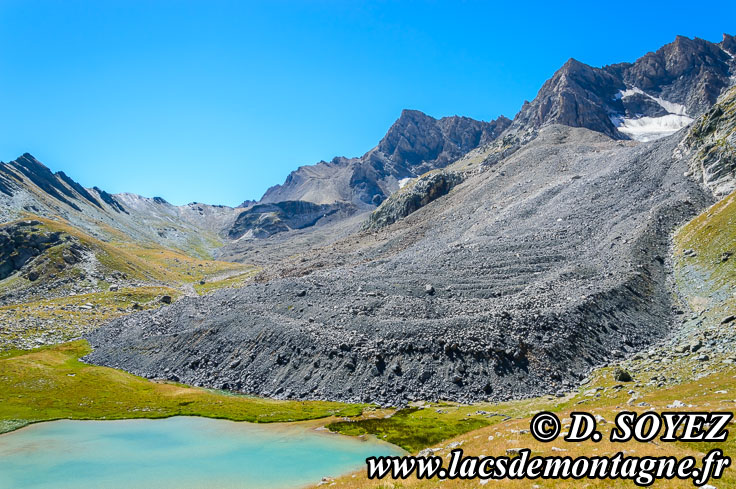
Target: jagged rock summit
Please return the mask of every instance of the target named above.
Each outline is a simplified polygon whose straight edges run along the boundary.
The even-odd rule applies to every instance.
[[[273,203],[283,201],[305,201],[317,204],[351,203],[362,208],[374,207],[399,188],[401,179],[412,178],[434,169],[444,167],[469,151],[498,137],[512,121],[502,116],[491,122],[478,121],[465,117],[454,116],[437,119],[416,110],[404,110],[398,120],[393,124],[377,146],[358,158],[337,157],[331,161],[301,167],[289,175],[284,184],[272,187],[264,195],[260,203]]]
[[[542,87],[534,101],[525,103],[512,124],[515,129],[537,129],[547,124],[557,123],[573,127],[583,127],[597,131],[616,139],[628,138],[647,141],[671,134],[687,125],[711,107],[724,89],[729,86],[736,71],[733,36],[724,33],[722,43],[714,43],[701,39],[690,39],[679,35],[673,42],[645,55],[633,63],[622,63],[596,68],[570,58]]]

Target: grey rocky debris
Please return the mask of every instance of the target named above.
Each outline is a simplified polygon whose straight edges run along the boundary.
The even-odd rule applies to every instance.
[[[665,336],[677,319],[671,304],[667,266],[659,257],[668,255],[668,233],[712,201],[709,195],[685,174],[689,163],[671,157],[682,135],[647,144],[623,143],[591,131],[555,125],[542,128],[535,139],[484,171],[473,174],[449,193],[378,232],[353,234],[326,247],[306,252],[257,284],[204,297],[182,299],[167,309],[117,320],[87,336],[95,349],[86,361],[122,368],[146,377],[165,377],[167,372],[188,383],[283,398],[344,400],[400,404],[414,399],[495,400],[557,392],[574,386],[593,368],[614,358],[613,351],[632,353]],[[435,295],[425,293],[426,279],[431,276]],[[238,359],[237,368],[223,369]]]

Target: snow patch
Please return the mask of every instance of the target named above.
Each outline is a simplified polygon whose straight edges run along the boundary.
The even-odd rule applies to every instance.
[[[684,105],[676,103],[651,95],[636,87],[632,87],[621,91],[616,95],[615,100],[623,99],[636,95],[642,95],[654,101],[669,113],[659,117],[651,117],[647,116],[630,118],[619,115],[611,115],[610,119],[620,132],[627,135],[635,140],[644,142],[651,141],[673,134],[691,123],[693,119],[688,116]]]
[[[668,114],[664,116],[655,117],[626,118],[612,115],[611,119],[618,130],[635,140],[644,142],[651,141],[673,134],[691,123],[693,119],[685,115],[673,114]]]
[[[735,58],[735,55],[723,48],[721,48],[722,50],[723,51],[729,56],[733,59]]]
[[[685,105],[674,103],[649,94],[638,88],[633,87],[618,93],[617,95],[617,99],[622,99],[638,94],[648,97],[656,102],[665,110],[671,114],[683,115],[687,116]]]
[[[413,180],[413,178],[404,178],[400,180],[399,179],[398,184],[400,189],[407,185],[407,184]]]

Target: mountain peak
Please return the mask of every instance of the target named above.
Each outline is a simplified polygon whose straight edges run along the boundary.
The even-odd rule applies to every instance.
[[[510,125],[510,121],[502,116],[491,122],[478,121],[467,117],[451,116],[438,119],[414,109],[404,109],[375,148],[358,158],[335,157],[330,163],[321,162],[315,165],[301,167],[289,175],[283,185],[274,186],[265,193],[260,203],[274,203],[286,201],[305,201],[317,204],[332,204],[336,202],[346,202],[362,206],[375,206],[391,193],[398,189],[398,181],[405,178],[412,178],[434,169],[443,168],[477,146],[493,140]]]
[[[736,38],[735,36],[724,33],[723,38],[720,44],[721,48],[725,50],[732,56],[736,55]]]
[[[702,39],[677,36],[674,41],[640,58],[633,63],[620,63],[600,68],[593,67],[571,58],[543,85],[535,99],[522,107],[514,122],[515,127],[538,128],[546,124],[557,123],[574,127],[583,127],[600,132],[614,138],[626,138],[616,126],[623,118],[660,117],[674,112],[680,122],[685,123],[709,108],[728,84],[735,69],[730,46],[736,51],[736,41],[726,33],[720,45]]]
[[[406,109],[405,107],[402,111],[399,118],[396,122],[397,122],[403,119],[422,119],[426,118],[435,119],[430,116],[419,110],[413,109]]]
[[[578,60],[571,56],[563,65],[558,71],[567,70],[574,68],[582,68],[586,69],[591,67],[590,66]]]
[[[615,138],[622,137],[613,125],[605,108],[609,101],[614,99],[615,95],[625,84],[603,69],[591,67],[571,57],[550,79],[545,82],[532,102],[524,105],[514,121],[514,125],[537,128],[549,123],[557,123],[574,127],[585,127]]]
[[[493,139],[508,126],[507,119],[503,118],[490,122],[483,122],[466,117],[454,116],[444,117],[438,120],[420,111],[405,109],[391,127],[377,146],[377,150],[387,156],[396,164],[412,167],[432,161],[425,171],[446,165],[452,159],[460,156],[481,144]]]

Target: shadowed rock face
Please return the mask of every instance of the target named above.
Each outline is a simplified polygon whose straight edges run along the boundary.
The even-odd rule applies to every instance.
[[[270,188],[262,198],[261,203],[271,203],[290,200],[300,200],[320,204],[330,204],[336,202],[349,202],[365,209],[377,205],[399,187],[398,180],[415,177],[433,169],[442,168],[477,146],[494,140],[511,122],[503,116],[493,122],[483,122],[463,117],[446,117],[438,120],[415,110],[405,110],[376,147],[360,158],[337,157],[330,162],[321,162],[316,165],[302,167],[289,175],[284,184]]]
[[[449,398],[464,401],[529,396],[572,387],[594,366],[637,350],[665,335],[674,321],[665,263],[669,232],[709,202],[697,183],[684,176],[689,163],[671,158],[680,138],[670,138],[646,145],[618,142],[591,131],[554,125],[542,129],[536,139],[486,171],[471,176],[452,191],[377,234],[356,234],[327,248],[301,254],[295,264],[303,267],[301,274],[201,298],[182,300],[168,308],[115,321],[88,336],[94,350],[87,361],[122,368],[137,374],[276,397],[329,399],[399,404],[412,399]]]
[[[722,48],[727,41],[727,35],[720,45],[697,38],[693,40],[679,35],[674,42],[666,45],[652,53],[648,53],[631,65],[625,64],[608,67],[610,71],[617,73],[627,85],[636,87],[669,101],[684,105],[689,115],[696,116],[700,115],[713,105],[724,88],[728,86],[734,66],[730,56]]]
[[[339,213],[348,215],[354,212],[353,206],[341,203],[317,205],[310,202],[298,201],[286,201],[273,204],[258,204],[242,212],[236,219],[229,232],[229,238],[238,239],[247,234],[252,237],[259,238],[264,238],[277,233],[313,226],[319,221]]]
[[[614,137],[622,137],[610,119],[610,114],[623,109],[621,103],[615,100],[616,93],[625,88],[624,83],[617,77],[602,69],[591,67],[571,58],[554,76],[543,85],[534,101],[524,105],[514,121],[515,126],[532,127],[540,127],[548,123],[556,123],[574,127],[584,127]]]

